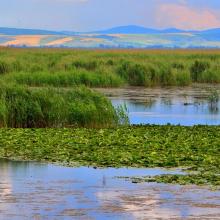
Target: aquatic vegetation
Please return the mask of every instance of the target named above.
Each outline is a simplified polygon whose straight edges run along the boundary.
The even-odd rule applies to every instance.
[[[98,127],[106,127],[116,125],[118,119],[116,113],[109,100],[100,94],[84,87],[71,88],[67,90],[52,88],[31,88],[13,85],[1,86],[0,95],[0,125],[3,127],[23,128],[42,127],[67,127],[71,126]]]
[[[30,86],[44,86],[65,87],[69,87],[73,86],[84,85],[90,87],[118,87],[123,84],[123,80],[118,76],[113,74],[110,72],[105,72],[99,73],[98,71],[96,72],[90,72],[83,70],[73,70],[69,72],[60,72],[52,73],[46,72],[48,71],[42,72],[43,71],[29,73],[25,72],[21,72],[14,74],[12,74],[6,78],[8,81],[12,79],[13,80],[17,83],[22,85],[23,84]]]
[[[197,174],[188,174],[184,175],[178,174],[169,174],[153,176],[134,177],[128,178],[130,177],[119,177],[121,178],[129,180],[133,182],[134,183],[151,182],[164,183],[170,184],[189,185],[208,185],[213,187],[220,188],[220,175],[210,172],[211,173],[207,172],[207,173],[200,172]]]
[[[126,80],[130,85],[137,86],[144,86],[148,83],[146,77],[147,77],[146,70],[144,66],[140,64],[133,64],[129,62],[123,62],[119,67],[117,71],[117,72],[122,78],[126,79]]]
[[[122,104],[124,105],[120,105],[116,107],[116,111],[119,121],[118,119],[118,124],[123,125],[129,125],[130,123],[129,117],[128,114],[129,114],[128,109],[126,103]]]
[[[187,86],[193,83],[220,83],[220,67],[218,64],[220,60],[219,50],[86,50],[54,49],[22,49],[0,48],[0,73],[3,80],[31,86],[45,86],[66,87],[78,85],[85,85],[89,87],[116,87],[128,85],[151,87],[154,86]],[[9,74],[2,74],[7,72]]]
[[[30,160],[65,163],[69,165],[78,164],[86,165],[120,167],[124,166],[143,167],[186,167],[198,173],[192,177],[201,180],[208,184],[219,185],[220,159],[220,126],[197,126],[191,127],[146,125],[148,126],[128,126],[127,108],[122,106],[115,110],[109,100],[103,95],[86,87],[117,87],[129,85],[142,86],[186,86],[192,83],[220,83],[220,77],[220,52],[215,50],[109,50],[77,50],[55,49],[22,49],[0,48],[0,126],[5,128],[0,130],[0,158],[6,158],[18,160]],[[180,177],[159,177],[154,181],[173,182],[190,182],[192,178]],[[218,97],[213,93],[210,97],[210,103],[215,103]],[[201,176],[202,172],[208,175]],[[146,104],[154,104],[150,102]]]
[[[220,126],[196,126],[192,127],[174,126],[169,125],[165,126],[148,125],[146,126],[127,126],[104,129],[88,129],[84,128],[72,129],[0,129],[0,158],[5,158],[19,160],[31,160],[63,163],[71,165],[79,164],[84,165],[111,167],[164,167],[168,168],[175,167],[184,167],[193,172],[198,172],[197,176],[193,176],[193,178],[198,176],[201,179],[200,173],[204,173],[203,179],[210,183],[215,182],[215,185],[219,185],[219,177],[215,180],[215,176],[220,174]],[[213,175],[214,181],[206,179]],[[180,182],[182,177],[178,177]]]
[[[216,90],[212,90],[208,98],[208,101],[212,104],[218,103],[219,99],[219,95],[217,91]]]
[[[190,70],[191,72],[192,78],[194,81],[198,81],[200,77],[200,75],[208,69],[210,68],[210,64],[207,61],[203,62],[205,61],[200,61],[196,60],[193,65],[192,65]]]
[[[4,74],[8,72],[9,72],[9,67],[7,63],[3,61],[0,61],[0,74]]]
[[[78,68],[85,68],[87,70],[95,70],[98,66],[98,65],[97,61],[86,61],[78,60],[73,62],[72,62],[71,66]]]
[[[218,105],[219,99],[219,95],[217,90],[211,90],[210,95],[208,97],[208,101],[210,106],[209,107],[212,113],[213,112],[218,112]]]

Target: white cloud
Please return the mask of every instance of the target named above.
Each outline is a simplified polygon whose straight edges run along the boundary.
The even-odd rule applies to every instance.
[[[162,28],[165,27],[169,24],[170,27],[174,27],[182,29],[202,29],[215,28],[220,27],[220,20],[217,13],[215,11],[208,8],[198,9],[196,9],[187,5],[186,1],[178,1],[182,3],[178,4],[171,3],[169,4],[160,4],[157,9],[156,16],[156,25]]]

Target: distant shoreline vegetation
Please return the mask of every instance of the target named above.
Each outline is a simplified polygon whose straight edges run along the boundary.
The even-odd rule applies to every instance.
[[[46,86],[65,87],[83,85],[90,87],[117,87],[129,85],[150,87],[155,86],[187,86],[193,83],[220,83],[220,50],[128,50],[95,50],[51,49],[22,49],[0,48],[0,69],[1,79],[7,82],[14,82],[21,85],[36,86]]]

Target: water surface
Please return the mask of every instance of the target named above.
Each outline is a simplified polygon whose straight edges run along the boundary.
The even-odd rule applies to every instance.
[[[72,168],[38,163],[18,162],[13,162],[0,160],[0,220],[52,219],[98,219],[102,220],[109,219],[172,219],[193,219],[197,218],[204,219],[219,219],[220,213],[220,191],[213,192],[201,187],[191,186],[183,186],[149,183],[134,184],[128,181],[121,179],[115,178],[115,176],[132,176],[155,175],[169,173],[182,173],[178,170],[172,171],[168,171],[160,169],[115,169],[111,168],[107,169],[96,169],[84,167]]]
[[[216,90],[220,93],[220,85],[212,86],[206,84],[204,85],[196,85],[189,87],[155,88],[132,87],[112,89],[97,89],[111,99],[112,103],[116,107],[125,103],[128,109],[128,113],[131,124],[157,124],[162,125],[170,123],[176,125],[184,125],[188,126],[200,124],[207,125],[220,125],[220,102],[213,105],[208,101],[212,90]]]

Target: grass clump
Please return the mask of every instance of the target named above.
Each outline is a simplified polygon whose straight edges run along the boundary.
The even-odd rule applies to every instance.
[[[2,61],[0,61],[0,74],[4,74],[9,72],[10,68],[8,64],[6,62]]]
[[[208,62],[204,61],[200,61],[196,60],[193,65],[192,65],[190,70],[191,72],[191,76],[193,81],[197,82],[201,80],[201,77],[202,73],[203,73],[210,68],[210,64]]]
[[[130,85],[137,86],[143,86],[147,83],[146,74],[146,70],[144,66],[139,64],[133,64],[129,62],[123,62],[119,67],[117,71],[119,75],[127,81]]]
[[[78,71],[74,70],[70,72],[59,72],[55,73],[45,72],[38,72],[28,73],[24,72],[18,73],[11,75],[11,77],[7,77],[9,81],[12,77],[17,83],[22,84],[24,84],[30,86],[39,86],[37,87],[44,86],[65,87],[77,86],[84,85],[90,87],[117,87],[121,85],[123,83],[119,76],[109,73],[90,72],[83,70]]]
[[[57,127],[80,126],[90,127],[111,126],[117,123],[117,116],[110,102],[103,96],[84,87],[81,87],[64,90],[65,89],[47,88],[30,88],[13,85],[11,86],[6,86],[1,88],[0,95],[0,103],[2,103],[0,110],[0,125],[5,127],[20,128],[47,127]]]
[[[98,65],[97,61],[86,61],[88,62],[80,60],[75,60],[77,61],[72,62],[71,66],[77,68],[83,68],[87,70],[95,70],[98,66]]]

